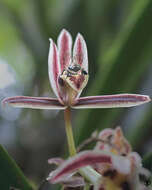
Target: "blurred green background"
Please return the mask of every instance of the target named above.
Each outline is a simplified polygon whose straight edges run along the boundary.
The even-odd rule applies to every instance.
[[[0,101],[5,97],[16,95],[47,96],[54,97],[48,78],[47,64],[50,36],[55,42],[59,33],[64,27],[73,35],[73,41],[79,31],[84,37],[87,43],[89,60],[89,83],[82,95],[99,95],[123,93],[137,93],[151,95],[152,91],[151,85],[152,81],[152,26],[151,22],[152,14],[152,0],[93,0],[23,0],[0,0]],[[51,168],[47,163],[47,159],[51,157],[64,155],[66,151],[66,138],[64,128],[63,113],[56,111],[43,111],[27,109],[16,109],[8,107],[4,109],[0,108],[0,143],[5,147],[21,168],[26,176],[37,185],[47,176]],[[133,146],[135,151],[138,151],[142,155],[152,151],[152,104],[147,104],[135,108],[80,110],[73,110],[72,118],[76,143],[78,145],[96,129],[100,130],[107,127],[114,127],[118,125],[122,126],[125,134]]]

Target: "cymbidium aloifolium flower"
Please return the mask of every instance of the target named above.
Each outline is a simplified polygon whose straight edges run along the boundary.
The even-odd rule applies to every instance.
[[[75,41],[72,54],[72,40],[71,36],[67,30],[63,29],[60,34],[57,41],[57,47],[51,38],[50,40],[50,47],[48,61],[48,70],[50,82],[53,90],[57,98],[43,97],[37,97],[19,96],[7,98],[3,100],[4,105],[6,102],[10,105],[17,107],[29,108],[38,109],[65,109],[68,107],[83,109],[84,108],[104,108],[123,107],[127,107],[139,105],[150,101],[149,97],[144,95],[132,94],[104,95],[106,96],[91,96],[79,98],[80,95],[83,89],[86,85],[88,81],[89,76],[88,71],[88,57],[86,44],[84,39],[81,34],[78,34]]]
[[[57,169],[50,173],[49,177],[46,179],[53,184],[60,183],[64,185],[65,189],[72,187],[77,189],[77,187],[86,186],[87,181],[78,173],[80,169],[86,166],[90,166],[99,173],[100,177],[98,181],[93,184],[89,183],[90,186],[89,189],[112,190],[151,190],[150,184],[151,182],[151,175],[149,171],[142,166],[141,158],[138,153],[132,151],[132,147],[126,139],[123,134],[120,127],[115,128],[117,129],[106,129],[100,132],[98,136],[98,142],[93,150],[84,151],[80,152],[75,156],[64,161],[64,160],[57,158],[50,159],[47,161],[51,164],[55,164],[59,165]]]

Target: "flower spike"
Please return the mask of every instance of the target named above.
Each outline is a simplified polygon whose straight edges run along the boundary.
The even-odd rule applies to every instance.
[[[149,96],[134,94],[117,94],[119,95],[114,95],[96,96],[92,96],[84,97],[77,99],[77,103],[75,105],[71,106],[76,109],[93,108],[108,108],[125,107],[130,107],[140,105],[148,102],[152,100],[150,98]]]
[[[41,109],[56,109],[63,110],[67,107],[63,105],[57,100],[59,99],[53,98],[37,97],[20,96],[15,96],[17,97],[12,97],[4,99],[2,102],[3,105],[8,104],[14,107],[23,108]]]

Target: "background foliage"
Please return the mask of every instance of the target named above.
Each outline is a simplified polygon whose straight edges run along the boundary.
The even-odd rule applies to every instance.
[[[152,13],[152,0],[127,0],[93,0],[84,1],[76,0],[25,0],[0,0],[0,100],[6,97],[14,95],[53,96],[48,79],[47,60],[49,45],[49,36],[55,40],[62,28],[67,28],[74,38],[78,32],[82,33],[87,43],[89,58],[89,83],[82,95],[92,95],[124,93],[138,93],[150,95],[152,94],[151,84],[152,80],[152,27],[151,23]],[[63,118],[63,113],[55,111],[24,110],[7,108],[4,111],[0,106],[0,143],[4,146],[17,162],[25,174],[34,183],[39,184],[48,174],[51,168],[47,164],[47,159],[54,156],[61,156],[66,151],[62,145],[66,143],[65,136]],[[104,109],[73,111],[73,119],[76,143],[79,144],[95,130],[100,130],[107,127],[114,127],[117,125],[121,125],[126,135],[132,144],[135,150],[144,155],[151,152],[152,138],[151,139],[152,107],[151,103],[140,107],[125,109]],[[45,189],[49,188],[46,185]]]

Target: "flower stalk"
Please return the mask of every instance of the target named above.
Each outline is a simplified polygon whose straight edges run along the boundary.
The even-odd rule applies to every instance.
[[[87,166],[79,169],[79,173],[88,181],[92,184],[95,185],[100,183],[102,179],[101,180],[102,176],[91,167],[89,166]]]
[[[67,138],[69,150],[70,156],[72,156],[76,155],[76,151],[73,135],[71,121],[71,112],[70,108],[66,108],[64,111],[64,115],[65,125]]]

